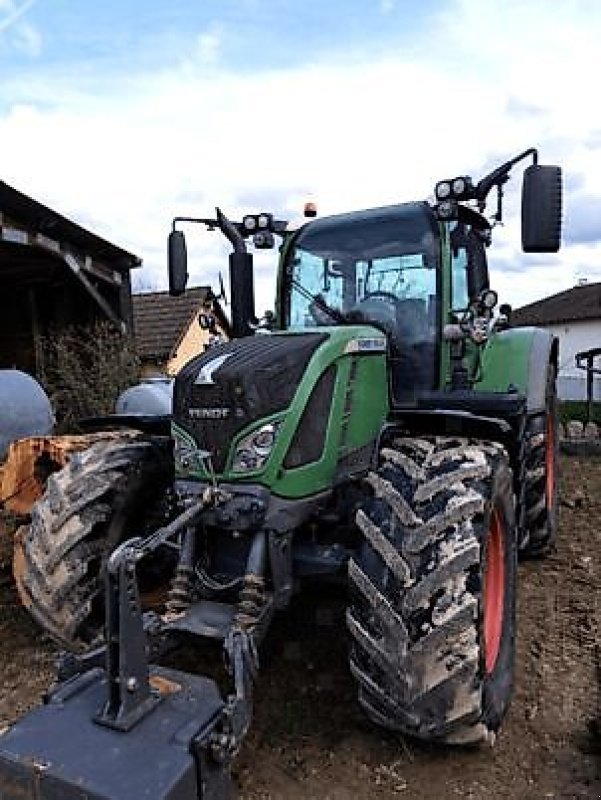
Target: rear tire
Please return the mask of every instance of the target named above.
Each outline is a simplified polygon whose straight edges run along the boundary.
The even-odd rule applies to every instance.
[[[70,650],[82,651],[97,643],[101,638],[104,619],[102,576],[106,559],[118,543],[143,531],[149,511],[160,499],[171,478],[171,461],[168,440],[148,440],[134,433],[121,438],[98,442],[86,450],[73,454],[65,467],[49,477],[44,495],[32,507],[30,524],[21,529],[16,539],[13,570],[21,600],[33,617],[56,642]]]
[[[530,417],[527,422],[524,437],[520,482],[520,503],[519,514],[521,531],[524,544],[520,549],[520,554],[532,558],[543,558],[554,549],[557,529],[558,485],[558,455],[559,449],[556,416],[556,372],[553,365],[549,365],[548,370],[545,412]]]
[[[366,478],[373,493],[356,516],[365,543],[350,564],[351,604],[346,618],[352,639],[350,667],[359,687],[359,700],[369,717],[380,725],[424,740],[454,744],[474,743],[493,739],[508,708],[512,691],[515,644],[516,544],[512,474],[505,451],[500,445],[458,439],[398,439],[381,451],[381,467]]]

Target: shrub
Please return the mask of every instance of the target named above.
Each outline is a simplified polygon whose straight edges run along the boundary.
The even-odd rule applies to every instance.
[[[87,327],[69,327],[49,333],[42,341],[43,366],[40,379],[49,395],[56,414],[58,432],[75,431],[81,430],[77,422],[82,418],[112,413],[119,393],[138,381],[139,365],[133,339],[120,333],[109,322],[100,322]]]

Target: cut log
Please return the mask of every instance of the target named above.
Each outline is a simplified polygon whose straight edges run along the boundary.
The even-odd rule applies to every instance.
[[[18,516],[26,516],[30,511],[32,505],[43,494],[48,476],[54,472],[64,467],[72,453],[86,449],[101,440],[121,438],[133,432],[120,430],[112,432],[102,432],[93,434],[40,437],[32,437],[16,441],[10,445],[6,461],[0,468],[0,507]]]

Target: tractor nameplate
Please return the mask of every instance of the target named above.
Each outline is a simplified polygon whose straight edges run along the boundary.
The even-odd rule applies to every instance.
[[[377,338],[363,338],[350,340],[345,348],[345,353],[364,352],[386,352],[387,346],[385,337],[379,337]]]
[[[190,419],[227,419],[231,414],[231,410],[228,408],[190,408],[188,412]]]

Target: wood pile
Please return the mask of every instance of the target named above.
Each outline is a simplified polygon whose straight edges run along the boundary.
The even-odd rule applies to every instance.
[[[0,468],[0,509],[20,517],[28,515],[32,505],[43,493],[48,476],[64,466],[72,453],[83,450],[101,439],[123,437],[123,431],[90,434],[41,437],[33,437],[16,441],[10,445],[6,461]]]

